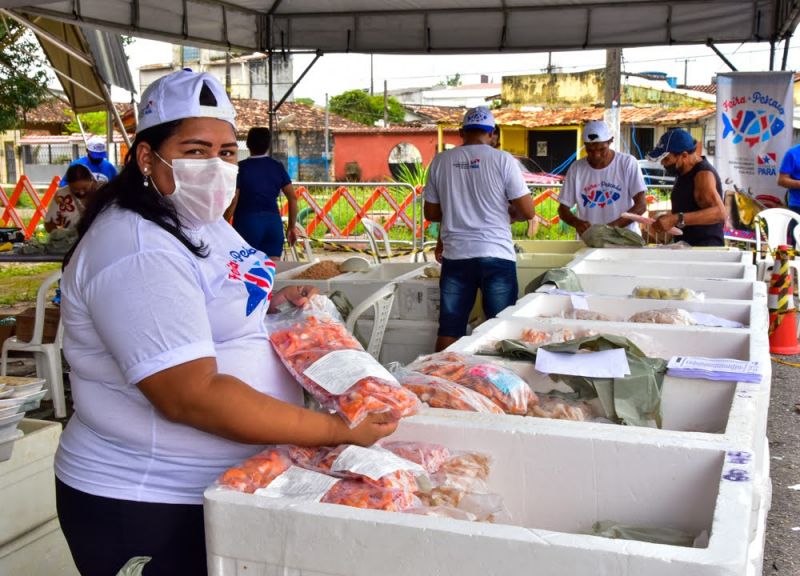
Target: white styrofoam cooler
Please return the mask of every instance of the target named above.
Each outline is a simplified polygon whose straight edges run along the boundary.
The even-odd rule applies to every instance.
[[[736,448],[698,441],[691,445],[671,437],[656,443],[640,440],[635,432],[621,435],[618,427],[595,424],[588,439],[586,429],[564,428],[557,433],[517,425],[522,419],[491,420],[473,412],[466,418],[422,415],[404,420],[393,438],[440,443],[452,448],[480,451],[493,455],[489,490],[501,494],[512,517],[508,524],[476,524],[457,520],[364,510],[327,504],[291,504],[254,495],[208,489],[204,498],[210,576],[276,575],[355,576],[382,574],[397,576],[426,574],[470,576],[493,574],[546,574],[550,576],[739,576],[745,573],[753,510],[752,463],[729,458]],[[676,528],[695,534],[707,531],[711,538],[706,548],[689,548],[586,536],[594,522],[605,520],[639,526]]]
[[[601,260],[589,260],[577,258],[567,266],[577,274],[583,275],[600,274],[612,274],[637,277],[648,276],[660,276],[686,278],[711,278],[736,279],[752,281],[756,281],[756,266],[751,264],[708,262],[690,262],[657,260],[653,261],[647,260],[626,261],[622,260],[605,261]]]
[[[57,518],[53,518],[38,526],[19,537],[0,546],[0,574],[11,576],[79,576],[79,572],[75,566],[69,548],[62,532]]]
[[[391,282],[397,283],[398,287],[390,314],[390,318],[402,318],[400,302],[401,300],[399,288],[405,280],[409,280],[422,274],[425,263],[391,262],[375,265],[368,271],[351,273],[336,277],[330,281],[330,291],[340,291],[354,307],[371,295]],[[371,316],[373,312],[369,311],[365,316]],[[438,280],[434,284],[438,290]]]
[[[11,459],[0,463],[0,500],[2,504],[2,514],[0,514],[0,546],[57,516],[56,515],[53,462],[61,432],[61,423],[24,419],[19,426],[23,436],[17,440]]]
[[[423,354],[430,354],[434,352],[438,329],[438,322],[423,320],[410,320],[390,319],[385,332],[380,353],[379,360],[384,365],[394,362],[399,362],[403,364],[408,364]],[[357,321],[357,327],[360,335],[367,339],[371,333],[373,321],[366,319]]]
[[[601,313],[612,318],[625,319],[638,312],[669,308],[679,308],[691,312],[704,312],[728,320],[742,323],[746,327],[765,331],[768,326],[768,313],[765,302],[735,301],[709,299],[705,301],[685,301],[650,299],[639,299],[614,296],[590,295],[584,297],[590,311]],[[561,315],[574,311],[570,296],[537,292],[523,297],[512,307],[507,308],[498,315],[502,318],[529,318],[546,319],[542,317]]]
[[[696,278],[662,275],[660,268],[651,275],[644,275],[644,271],[638,276],[615,274],[590,274],[576,273],[583,291],[599,295],[618,296],[630,296],[636,287],[679,288],[687,288],[704,294],[705,298],[733,300],[755,300],[761,298],[766,298],[767,289],[765,283],[746,280]]]
[[[653,261],[727,263],[753,264],[753,256],[751,252],[746,252],[735,249],[727,249],[723,248],[717,249],[704,248],[686,249],[672,249],[661,247],[621,248],[589,248],[576,253],[576,259],[599,261],[637,261],[644,260]]]

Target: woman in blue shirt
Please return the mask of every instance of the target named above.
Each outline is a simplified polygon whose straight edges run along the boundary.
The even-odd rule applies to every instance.
[[[288,204],[288,227],[287,238],[290,244],[294,245],[296,241],[295,228],[297,213],[297,200],[290,178],[281,163],[267,156],[271,139],[270,129],[263,127],[253,127],[248,133],[246,144],[252,156],[239,163],[236,195],[225,216],[233,215],[233,226],[249,245],[268,254],[274,261],[281,258],[284,240],[283,224],[278,204],[278,197],[282,192],[286,197]]]

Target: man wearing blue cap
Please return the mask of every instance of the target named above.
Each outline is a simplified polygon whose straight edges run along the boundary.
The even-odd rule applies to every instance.
[[[665,232],[673,227],[684,230],[680,239],[693,246],[724,246],[723,224],[726,216],[721,180],[713,166],[702,156],[697,153],[697,143],[687,130],[676,128],[668,131],[662,135],[656,148],[648,154],[648,157],[661,163],[667,173],[676,177],[671,194],[672,213],[659,217],[653,226],[656,231]]]
[[[117,175],[117,170],[107,159],[107,151],[105,142],[102,137],[94,136],[88,140],[86,144],[87,150],[87,155],[79,158],[71,163],[70,167],[77,164],[86,166],[92,173],[100,184],[104,184],[108,182]],[[65,175],[58,186],[64,186],[67,184]]]
[[[475,302],[477,290],[481,290],[484,313],[489,319],[516,302],[518,291],[516,272],[516,259],[511,232],[510,221],[530,220],[535,214],[532,198],[514,158],[509,153],[491,147],[495,122],[492,114],[487,107],[476,107],[466,112],[460,133],[464,145],[442,152],[432,160],[424,192],[424,213],[427,220],[441,223],[440,236],[443,245],[439,326],[436,349],[441,350],[465,335],[470,312]]]

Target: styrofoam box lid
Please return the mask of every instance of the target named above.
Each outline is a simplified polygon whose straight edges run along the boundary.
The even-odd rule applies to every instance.
[[[16,429],[17,424],[24,418],[25,414],[23,413],[18,413],[9,415],[0,418],[0,435],[4,433],[8,428]]]

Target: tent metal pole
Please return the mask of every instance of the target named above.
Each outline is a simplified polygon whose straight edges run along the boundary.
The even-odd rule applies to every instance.
[[[0,9],[0,13],[16,21],[33,31],[39,37],[53,44],[88,66],[94,67],[94,63],[88,55],[77,50],[54,35],[30,21],[25,19],[6,9]]]
[[[126,146],[130,147],[131,142],[125,129],[122,119],[113,103],[108,87],[105,83],[101,83],[104,98],[109,109],[109,113],[112,114],[119,128]],[[109,114],[109,125],[111,122],[111,117]],[[113,137],[111,133],[108,136]],[[113,130],[109,131],[113,133]]]
[[[293,92],[298,85],[313,66],[317,61],[323,54],[322,50],[318,50],[316,54],[314,59],[310,62],[303,72],[298,78],[291,86],[283,97],[279,101],[275,106],[274,110],[277,111]]]
[[[707,39],[706,45],[713,50],[722,61],[733,71],[738,71],[737,69],[717,47],[716,47],[711,39]]]
[[[788,35],[784,41],[784,47],[781,68],[784,72],[787,68],[788,54],[789,50],[790,42],[792,36]]]
[[[98,94],[89,88],[57,69],[51,66],[51,70],[60,77],[64,79],[78,87],[94,97],[99,100],[105,101],[102,95]]]
[[[770,44],[769,69],[771,71],[775,70],[774,69],[775,57],[776,50],[775,41],[771,39]]]
[[[268,66],[269,96],[269,127],[270,135],[273,136],[274,126],[274,122],[276,111],[274,104],[273,60],[274,54],[273,29],[274,17],[270,14],[268,18]],[[269,154],[272,155],[273,149],[273,143],[276,138],[270,137]]]

